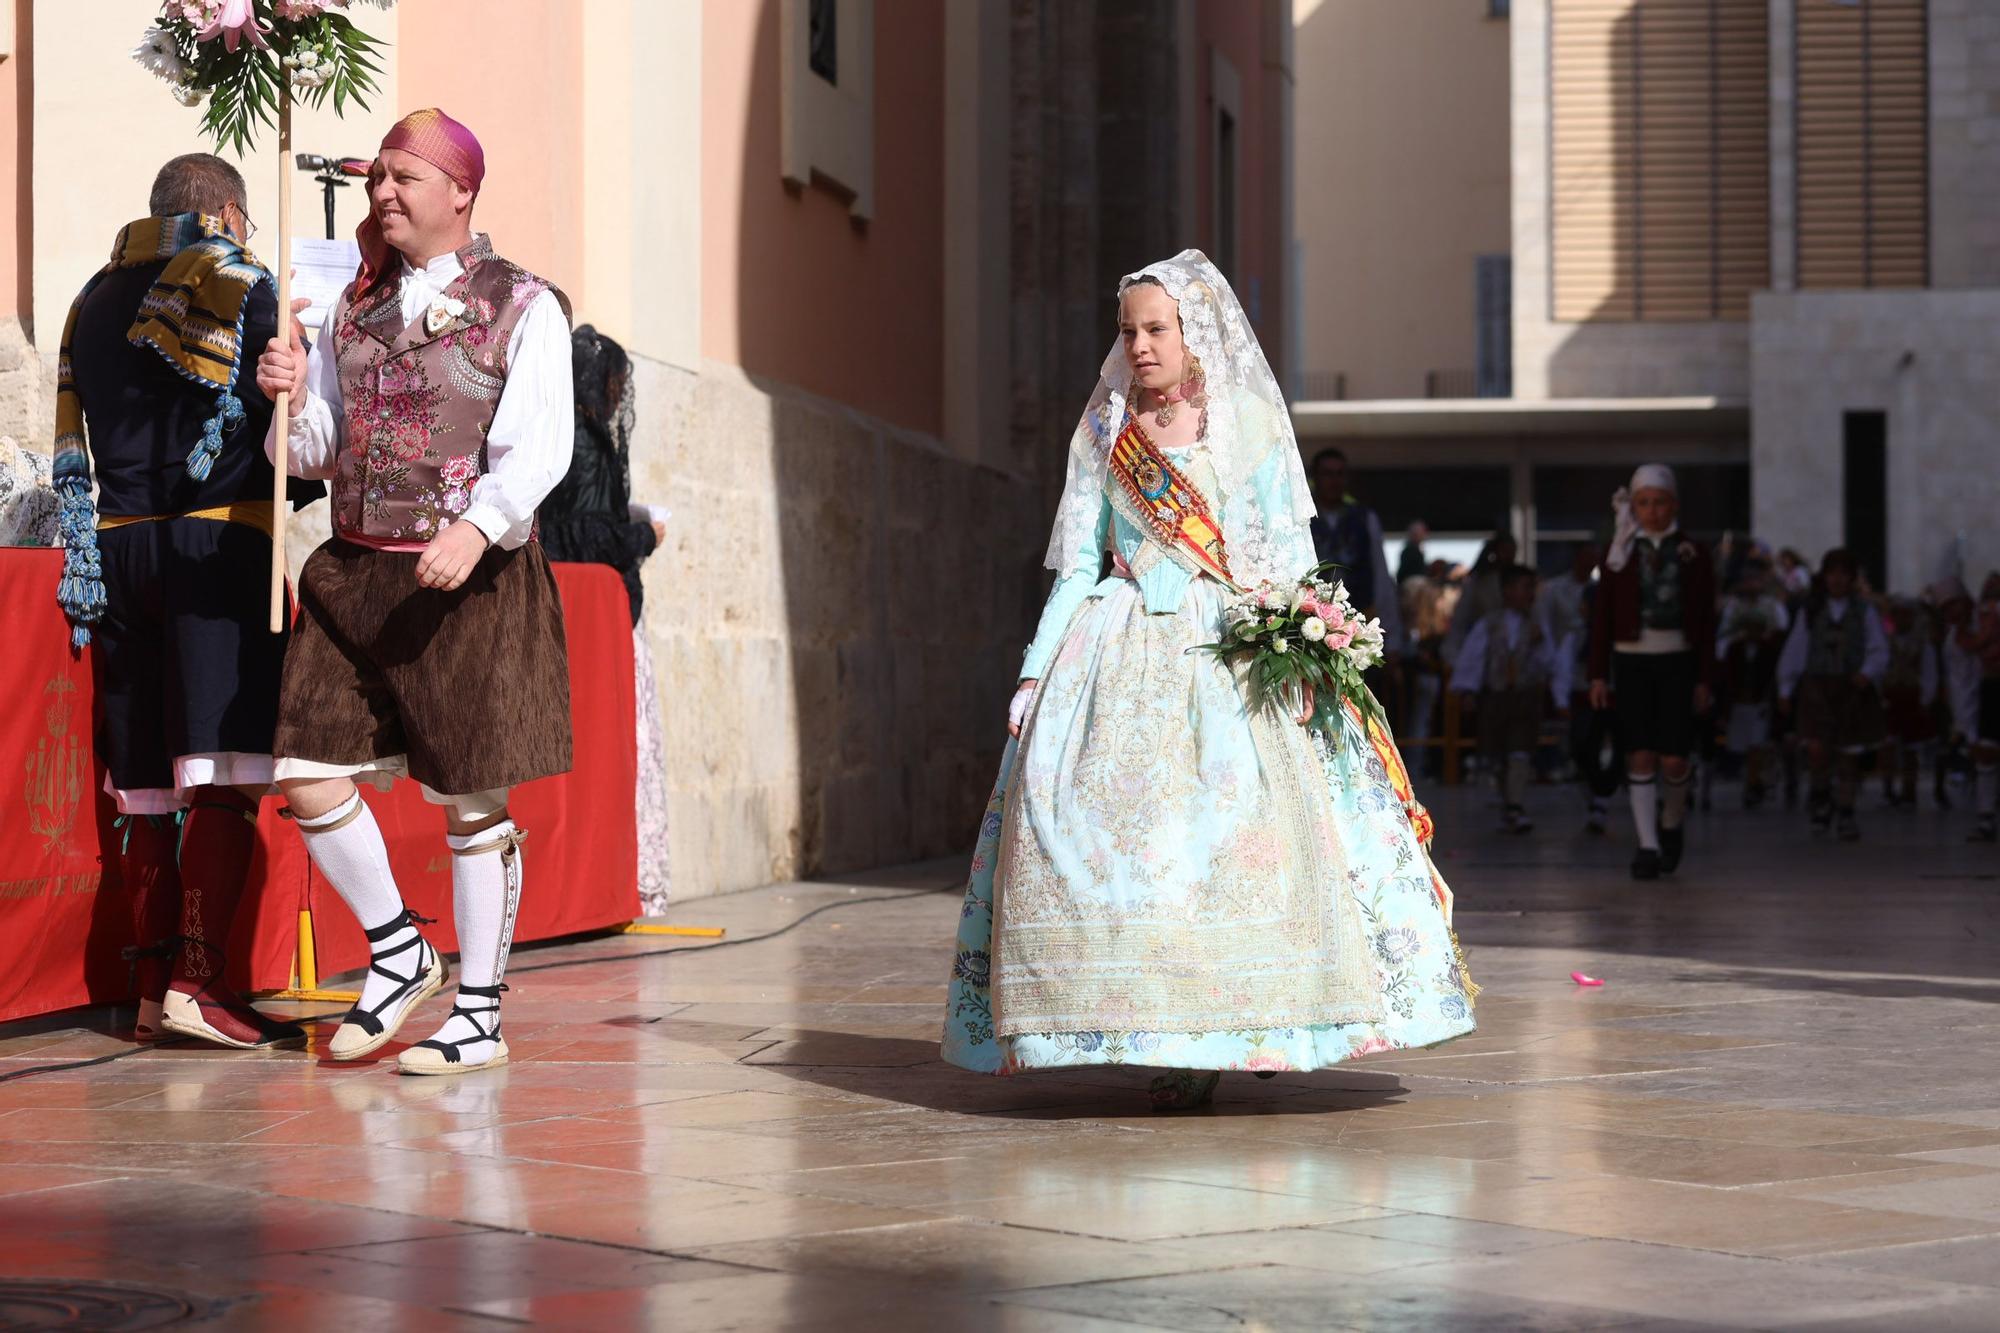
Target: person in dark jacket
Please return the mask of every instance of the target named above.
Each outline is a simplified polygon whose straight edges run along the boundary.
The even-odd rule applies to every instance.
[[[251,234],[241,174],[218,156],[191,154],[167,162],[152,187],[149,215],[122,229],[109,263],[77,297],[64,333],[57,404],[56,488],[62,497],[65,574],[58,595],[74,626],[73,641],[91,648],[98,703],[94,742],[124,823],[120,875],[133,900],[140,1039],[179,1035],[237,1048],[303,1045],[302,1028],[262,1016],[226,983],[224,948],[248,880],[260,798],[270,789],[281,664],[289,637],[266,629],[274,473],[261,446],[274,405],[241,370],[244,347],[261,347],[277,334],[279,318],[273,277],[244,247]],[[294,484],[294,503],[324,494],[318,483]]]
[[[575,391],[575,445],[570,471],[540,506],[541,540],[551,560],[607,564],[617,569],[626,585],[634,624],[639,624],[643,600],[640,567],[664,537],[663,524],[631,518],[630,439],[633,423],[633,390],[629,356],[617,342],[585,324],[573,334],[573,368]]]
[[[569,473],[542,504],[542,540],[552,559],[610,565],[618,570],[626,586],[633,623],[638,772],[634,799],[639,833],[639,884],[642,907],[648,916],[666,910],[669,882],[665,748],[657,681],[650,645],[642,624],[643,590],[639,569],[665,536],[664,522],[635,519],[638,508],[630,504],[630,441],[634,417],[630,358],[617,342],[585,324],[573,334],[575,422],[574,449]]]
[[[1631,874],[1642,881],[1675,871],[1682,859],[1697,719],[1709,711],[1714,680],[1716,612],[1715,578],[1709,553],[1679,528],[1677,479],[1667,466],[1647,463],[1613,499],[1618,526],[1605,560],[1591,622],[1590,699],[1593,709],[1613,708],[1620,745],[1627,757],[1627,783],[1639,841]]]

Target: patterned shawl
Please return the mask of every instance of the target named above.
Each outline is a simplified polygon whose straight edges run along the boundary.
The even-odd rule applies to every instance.
[[[105,601],[96,536],[96,515],[82,404],[75,388],[71,346],[80,311],[98,282],[110,272],[168,259],[167,266],[144,298],[127,337],[135,345],[153,348],[184,378],[216,392],[215,415],[206,422],[185,463],[188,474],[199,482],[207,477],[221,448],[223,432],[243,420],[243,406],[234,394],[241,361],[244,313],[251,290],[272,275],[225,231],[218,217],[193,213],[141,219],[120,229],[109,263],[85,285],[70,309],[60,344],[53,485],[60,500],[59,532],[66,555],[57,597],[72,625],[72,643],[79,648],[89,643],[89,626],[102,617]]]

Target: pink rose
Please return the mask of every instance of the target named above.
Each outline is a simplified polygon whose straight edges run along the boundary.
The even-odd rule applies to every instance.
[[[1352,643],[1354,636],[1353,631],[1345,625],[1330,632],[1324,641],[1334,649],[1344,649]]]

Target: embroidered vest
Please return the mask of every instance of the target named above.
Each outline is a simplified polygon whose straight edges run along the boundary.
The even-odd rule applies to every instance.
[[[1915,630],[1895,635],[1890,642],[1889,664],[1884,678],[1884,685],[1891,688],[1916,689],[1921,688],[1924,657],[1927,640]]]
[[[1492,613],[1486,619],[1487,634],[1483,681],[1486,688],[1492,690],[1540,688],[1548,684],[1548,673],[1538,651],[1544,640],[1542,628],[1532,616],[1524,616],[1518,643],[1510,650],[1507,644],[1505,610]]]
[[[1867,642],[1864,616],[1872,613],[1857,601],[1850,600],[1842,619],[1836,623],[1825,606],[1815,606],[1809,612],[1809,639],[1807,673],[1818,676],[1850,676],[1860,671],[1866,655]]]
[[[545,291],[555,291],[567,321],[571,312],[567,298],[551,284],[496,255],[483,234],[457,253],[464,272],[453,280],[430,309],[457,302],[459,312],[435,321],[426,310],[404,326],[398,282],[385,281],[358,303],[348,288],[347,305],[333,335],[345,412],[345,429],[332,486],[334,527],[338,533],[371,542],[428,542],[466,510],[474,483],[488,470],[485,442],[507,378],[509,340],[530,305]]]
[[[1657,546],[1642,536],[1635,541],[1634,552],[1640,575],[1641,603],[1641,622],[1644,628],[1670,630],[1683,628],[1681,592],[1680,534],[1676,531],[1668,534]]]

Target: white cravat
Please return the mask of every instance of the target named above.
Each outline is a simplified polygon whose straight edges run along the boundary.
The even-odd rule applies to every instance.
[[[503,549],[515,549],[529,540],[535,509],[568,471],[573,450],[574,420],[570,330],[554,292],[544,291],[532,302],[513,330],[508,346],[508,375],[486,439],[488,471],[474,486],[464,517]],[[290,424],[288,464],[292,475],[314,480],[332,477],[346,426],[332,334],[347,307],[345,295],[328,312],[309,357],[306,404]],[[404,261],[399,275],[401,312],[405,325],[417,320],[463,270],[456,254],[447,252],[418,270]]]

